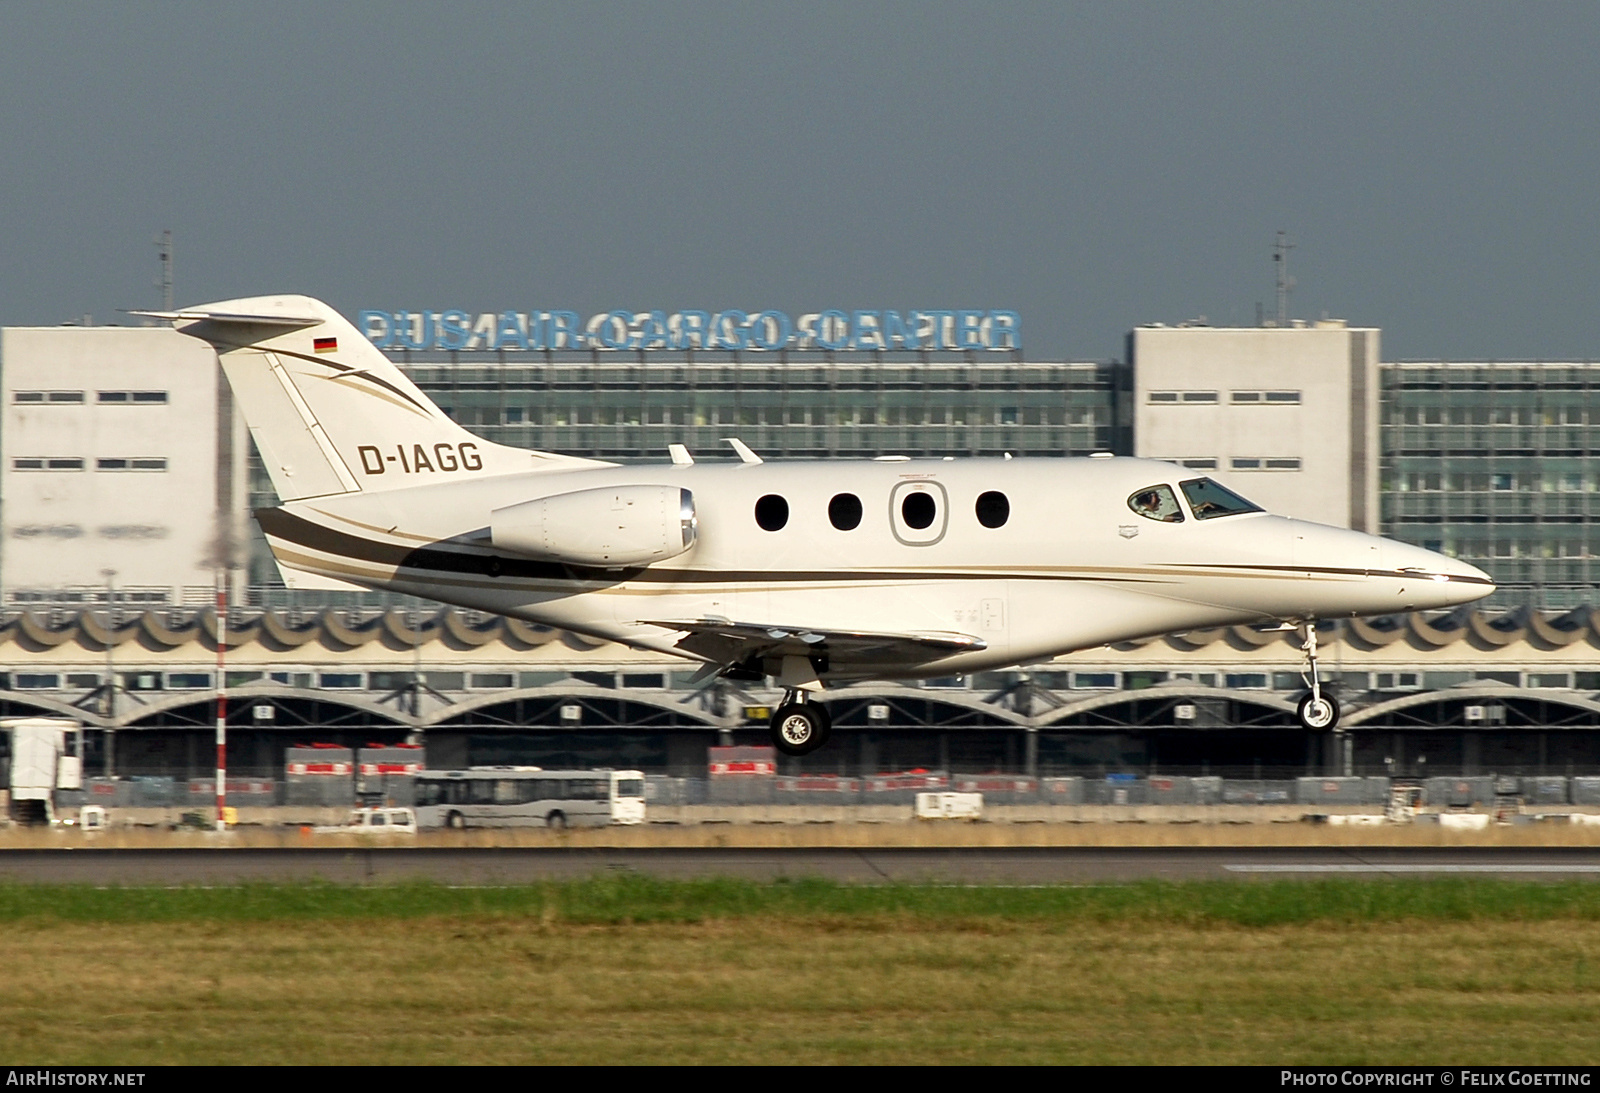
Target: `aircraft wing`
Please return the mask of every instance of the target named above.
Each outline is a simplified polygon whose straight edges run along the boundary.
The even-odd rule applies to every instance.
[[[833,674],[849,674],[855,666],[907,666],[988,647],[981,638],[953,632],[880,633],[736,622],[717,618],[669,621],[645,620],[645,624],[685,633],[676,647],[726,668],[771,657],[798,656],[827,658]]]

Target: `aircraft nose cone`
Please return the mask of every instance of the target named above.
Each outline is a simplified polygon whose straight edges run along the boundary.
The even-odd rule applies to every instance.
[[[1410,590],[1418,602],[1418,607],[1448,607],[1472,602],[1484,598],[1495,591],[1495,583],[1487,573],[1463,561],[1417,546],[1384,540],[1381,550],[1384,569],[1415,582]]]

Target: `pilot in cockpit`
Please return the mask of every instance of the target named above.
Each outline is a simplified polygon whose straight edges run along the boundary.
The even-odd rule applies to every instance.
[[[1128,505],[1138,515],[1155,521],[1171,523],[1180,523],[1184,519],[1182,511],[1171,488],[1163,484],[1146,488],[1138,491],[1128,498]]]

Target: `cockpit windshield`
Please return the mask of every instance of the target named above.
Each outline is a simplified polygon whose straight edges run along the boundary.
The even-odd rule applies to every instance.
[[[1129,496],[1127,503],[1130,509],[1139,515],[1152,520],[1175,523],[1183,522],[1184,516],[1181,508],[1171,487],[1163,484],[1146,487]]]
[[[1180,486],[1196,518],[1202,520],[1239,514],[1263,511],[1260,507],[1248,501],[1209,478],[1200,478],[1181,482]]]

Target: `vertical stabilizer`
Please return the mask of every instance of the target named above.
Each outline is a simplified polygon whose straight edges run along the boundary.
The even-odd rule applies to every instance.
[[[593,461],[493,444],[472,435],[449,418],[350,323],[330,307],[309,297],[291,295],[230,300],[156,315],[173,320],[180,332],[213,345],[279,497],[284,501],[362,491],[378,491],[489,475],[600,464]]]

